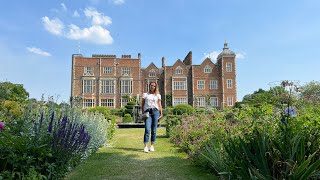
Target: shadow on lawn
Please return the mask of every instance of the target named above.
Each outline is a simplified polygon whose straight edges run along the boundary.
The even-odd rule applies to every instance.
[[[164,134],[160,135],[155,136],[158,138],[169,138]]]
[[[113,148],[116,149],[129,151],[133,151],[138,152],[139,151],[143,151],[143,149],[141,148]]]
[[[161,179],[179,180],[190,179],[217,179],[213,174],[199,167],[194,166],[194,165],[186,160],[179,157],[170,156],[164,157],[156,157],[150,156],[146,159],[140,159],[141,156],[137,154],[126,154],[119,152],[102,152],[91,155],[86,161],[87,162],[81,164],[72,171],[67,177],[68,180],[94,179],[150,179],[154,180]],[[141,149],[131,148],[116,148],[118,149],[122,149],[130,151],[141,151]]]

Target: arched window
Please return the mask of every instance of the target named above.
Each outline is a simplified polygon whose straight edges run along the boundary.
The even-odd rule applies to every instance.
[[[156,75],[155,71],[153,69],[149,71],[149,77],[155,77]]]
[[[212,68],[208,65],[206,65],[204,69],[204,72],[207,73],[211,73],[212,72]]]
[[[178,74],[183,74],[183,69],[179,66],[175,69],[175,73]]]

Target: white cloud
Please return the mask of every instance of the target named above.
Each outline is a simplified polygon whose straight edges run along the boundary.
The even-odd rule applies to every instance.
[[[121,5],[125,3],[125,0],[111,0],[112,3],[116,5]]]
[[[207,57],[211,58],[211,59],[213,62],[217,59],[218,55],[222,52],[214,51],[210,53],[204,53],[204,55],[203,59],[206,59]],[[241,53],[236,53],[236,59],[245,59],[246,57],[246,53],[244,52],[239,52]]]
[[[94,26],[87,28],[81,29],[77,26],[72,24],[69,28],[70,28],[69,31],[66,36],[67,36],[67,38],[75,40],[83,40],[94,43],[101,44],[111,44],[113,43],[113,39],[111,36],[109,31],[100,26]]]
[[[246,52],[239,52],[241,53],[236,53],[236,58],[239,59],[245,59],[246,57]]]
[[[51,56],[51,54],[47,52],[40,49],[41,48],[31,47],[27,47],[26,49],[30,52],[31,52],[38,55],[45,56]]]
[[[106,16],[105,16],[97,11],[96,9],[89,7],[90,8],[86,8],[84,11],[86,17],[92,18],[92,25],[103,25],[107,26],[112,23],[112,21],[110,17]]]
[[[215,51],[214,51],[210,53],[204,53],[204,55],[203,59],[210,58],[214,63],[216,59],[220,53],[221,52]]]
[[[45,29],[49,32],[55,35],[61,35],[62,31],[64,27],[63,23],[57,18],[51,20],[46,16],[44,17],[42,17],[42,19]]]
[[[61,3],[61,6],[64,11],[67,11],[67,8],[65,4],[63,3]]]
[[[51,20],[47,17],[43,17],[42,19],[46,30],[55,35],[61,35],[69,39],[76,40],[83,40],[91,43],[100,44],[111,44],[113,43],[113,39],[109,31],[109,30],[104,27],[110,25],[112,22],[111,18],[102,14],[95,9],[89,7],[84,10],[84,13],[86,17],[90,18],[92,26],[90,27],[85,27],[81,28],[78,26],[74,24],[69,25],[64,32],[64,26],[62,22],[58,19],[56,18],[52,20]],[[76,16],[80,14],[76,11],[75,11],[73,16]]]
[[[73,17],[80,17],[79,13],[75,10],[73,13]]]

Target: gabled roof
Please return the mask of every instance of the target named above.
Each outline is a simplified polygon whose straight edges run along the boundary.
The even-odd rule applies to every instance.
[[[172,66],[172,67],[177,66],[181,66],[185,67],[186,66],[179,58]]]
[[[158,70],[160,69],[152,62],[144,69],[148,69],[153,67],[157,69]]]
[[[214,65],[216,63],[213,63],[210,57],[207,57],[206,59],[202,61],[201,65],[205,64],[205,63],[209,62],[209,63]]]

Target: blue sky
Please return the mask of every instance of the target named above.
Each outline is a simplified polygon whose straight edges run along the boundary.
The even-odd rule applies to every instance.
[[[320,65],[319,55],[320,49],[320,0],[292,1],[286,0],[282,1],[272,0],[267,1],[231,0],[220,1],[214,0],[164,0],[160,1],[140,0],[89,0],[35,1],[1,0],[0,5],[0,81],[7,81],[22,84],[30,94],[30,98],[40,99],[43,93],[45,97],[52,96],[58,101],[67,101],[70,95],[71,69],[71,58],[72,54],[80,53],[89,57],[93,54],[114,54],[118,56],[125,54],[130,54],[134,57],[141,53],[142,67],[147,67],[152,61],[160,68],[162,55],[166,58],[166,65],[172,65],[178,58],[183,59],[189,51],[193,51],[193,64],[200,64],[208,54],[214,59],[222,50],[225,39],[230,47],[237,55],[236,65],[238,101],[241,101],[244,95],[252,93],[260,88],[269,89],[269,82],[284,80],[298,80],[301,85],[313,80],[319,81],[320,73],[319,69]]]

